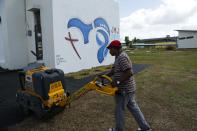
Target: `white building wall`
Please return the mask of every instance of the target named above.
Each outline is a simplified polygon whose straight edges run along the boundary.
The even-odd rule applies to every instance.
[[[7,27],[5,25],[6,21],[5,23],[5,0],[0,0],[0,15],[1,19],[0,28],[0,65],[6,64],[5,63],[5,53],[4,55],[5,51],[4,53],[5,48],[4,50],[5,38],[4,40],[5,37],[4,32],[5,34],[5,30],[8,30],[4,28]]]
[[[44,65],[63,69],[65,73],[78,71],[82,69],[86,69],[97,66],[110,64],[114,62],[114,57],[111,57],[106,48],[109,42],[120,37],[119,32],[119,11],[118,4],[112,0],[74,0],[70,1],[64,0],[0,0],[0,14],[2,17],[2,22],[0,25],[0,62],[0,66],[9,69],[19,69],[25,67],[29,63],[35,62],[36,58],[31,54],[31,50],[36,52],[35,41],[35,35],[34,26],[35,21],[33,12],[27,10],[34,8],[40,9],[42,34],[43,56]],[[70,41],[66,40],[65,37],[69,38],[69,32],[71,35],[72,39],[77,39],[77,41],[73,42],[73,47]],[[32,31],[32,36],[27,36],[27,30]],[[103,50],[99,52],[102,48]]]
[[[114,57],[110,56],[109,52],[106,52],[107,56],[104,56],[104,52],[106,51],[106,47],[109,42],[115,39],[119,39],[119,8],[117,3],[112,0],[74,0],[70,1],[62,0],[53,1],[53,21],[54,27],[53,25],[55,48],[55,62],[56,68],[60,68],[64,70],[65,73],[69,72],[73,72],[98,66],[110,64],[114,62]],[[78,41],[73,42],[73,46],[70,41],[66,40],[65,37],[69,38],[69,32],[72,39],[76,39]],[[100,19],[101,24],[95,25],[94,21]],[[101,50],[99,57],[98,59],[98,50],[103,47],[104,48],[103,53]],[[100,44],[96,38],[97,35],[102,42]],[[103,33],[107,37],[105,39]],[[107,22],[104,25],[103,21]],[[109,29],[106,29],[108,25]]]
[[[197,48],[197,30],[196,32],[190,31],[192,32],[188,31],[179,31],[179,38],[186,38],[184,39],[179,39],[179,44],[178,48]],[[194,37],[189,39],[186,37],[191,37],[189,36],[193,36]]]
[[[2,7],[4,14],[2,20],[3,21],[1,27],[3,27],[3,31],[1,31],[3,35],[3,44],[0,45],[4,45],[0,47],[4,49],[3,55],[4,53],[4,59],[3,63],[0,63],[0,66],[5,68],[12,69],[18,69],[23,67],[27,65],[27,57],[26,53],[27,49],[25,31],[25,23],[24,18],[25,20],[24,9],[24,0],[0,0],[5,4],[0,5],[2,6],[3,5],[3,9]]]

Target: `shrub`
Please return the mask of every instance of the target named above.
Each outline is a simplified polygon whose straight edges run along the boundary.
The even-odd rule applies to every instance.
[[[166,50],[175,50],[175,47],[171,45],[170,45],[166,47]]]

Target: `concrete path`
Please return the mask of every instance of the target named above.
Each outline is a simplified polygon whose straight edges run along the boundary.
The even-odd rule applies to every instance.
[[[0,72],[0,131],[2,130],[6,130],[6,126],[7,127],[20,122],[25,119],[24,115],[23,114],[19,109],[16,103],[16,92],[19,87],[20,87],[19,80],[16,70],[11,72]],[[93,79],[96,75],[81,79],[75,79],[71,77],[65,77],[65,82],[67,89],[70,93],[72,93],[89,82],[93,80]],[[135,64],[133,65],[134,69],[134,73],[136,73],[152,65],[147,65]]]

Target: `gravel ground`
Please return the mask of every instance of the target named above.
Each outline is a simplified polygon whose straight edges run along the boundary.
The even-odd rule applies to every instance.
[[[20,87],[17,71],[13,71],[9,72],[0,72],[0,90],[1,88],[0,95],[0,131],[3,130],[7,129],[5,128],[7,127],[20,122],[25,118],[22,113],[17,106],[15,97],[17,89]],[[72,93],[89,82],[93,80],[93,78],[97,75],[94,75],[89,77],[81,79],[75,79],[71,77],[65,77],[65,82],[67,89],[68,92]],[[142,70],[151,66],[152,65],[133,64],[134,74],[141,71]]]

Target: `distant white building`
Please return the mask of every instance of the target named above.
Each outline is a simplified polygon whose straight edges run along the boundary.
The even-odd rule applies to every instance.
[[[65,73],[78,71],[82,69],[86,69],[97,66],[111,64],[114,59],[109,55],[109,51],[106,47],[109,43],[111,41],[120,37],[119,32],[119,10],[118,3],[113,0],[0,0],[0,67],[11,69],[20,69],[38,60],[44,62],[46,66],[54,67],[62,69]],[[35,52],[37,56],[36,58],[31,52]]]
[[[175,30],[178,31],[179,36],[177,37],[179,37],[178,48],[197,48],[197,30]]]

